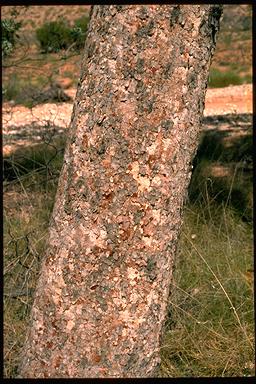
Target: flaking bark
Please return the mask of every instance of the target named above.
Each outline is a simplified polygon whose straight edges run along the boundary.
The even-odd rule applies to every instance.
[[[177,242],[182,220],[182,210],[191,173],[191,163],[197,147],[211,57],[214,50],[221,12],[220,5],[163,5],[93,6],[79,85],[74,106],[67,147],[50,227],[48,248],[43,263],[31,315],[31,323],[24,347],[20,374],[22,378],[149,377],[156,376],[160,360],[159,351]]]

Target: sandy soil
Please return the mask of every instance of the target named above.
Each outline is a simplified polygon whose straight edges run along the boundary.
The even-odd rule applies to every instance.
[[[59,134],[68,127],[73,107],[72,103],[44,104],[38,105],[31,109],[25,107],[21,105],[14,106],[10,103],[4,103],[2,112],[3,132],[3,152],[4,156],[8,156],[19,147],[29,145],[40,142],[44,133],[53,130],[57,130]],[[207,90],[205,106],[204,116],[211,116],[233,114],[252,113],[252,84],[237,86],[230,86],[225,88],[213,89]],[[76,93],[76,89],[65,90],[65,92],[74,99]]]

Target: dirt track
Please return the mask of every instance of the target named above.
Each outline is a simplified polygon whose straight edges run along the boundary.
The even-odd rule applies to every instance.
[[[44,133],[54,129],[60,133],[66,129],[69,125],[71,115],[73,106],[72,103],[44,104],[38,105],[31,109],[25,107],[21,105],[14,106],[6,102],[3,106],[3,152],[4,156],[8,156],[19,147],[29,145],[40,142]],[[211,116],[233,114],[252,113],[252,84],[237,86],[230,86],[225,88],[213,89],[207,90],[204,116]],[[76,89],[70,89],[65,92],[74,99],[76,93]]]

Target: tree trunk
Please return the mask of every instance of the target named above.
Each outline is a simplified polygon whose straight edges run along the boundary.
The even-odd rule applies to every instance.
[[[159,351],[178,236],[180,231],[182,208],[191,174],[191,163],[197,147],[211,57],[214,50],[221,12],[221,5],[157,5],[93,6],[80,81],[75,101],[66,152],[51,223],[48,248],[43,263],[33,306],[31,323],[23,353],[20,376],[25,378],[146,377],[156,376],[160,360]]]

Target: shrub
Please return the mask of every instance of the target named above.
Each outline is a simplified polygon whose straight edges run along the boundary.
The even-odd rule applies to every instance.
[[[11,54],[15,45],[16,41],[19,36],[17,33],[21,26],[21,22],[16,22],[12,19],[5,19],[1,20],[2,41],[2,57],[7,56]]]
[[[71,29],[65,20],[57,21],[46,23],[40,28],[36,30],[36,36],[39,41],[41,48],[43,52],[57,52],[63,49],[66,49],[70,47],[74,50],[81,50],[84,46],[86,33],[89,20],[89,16],[84,16],[74,21],[74,25]]]
[[[214,88],[217,87],[217,88],[226,87],[230,85],[239,85],[244,83],[245,82],[243,78],[237,73],[232,71],[222,72],[216,68],[212,68],[210,71],[209,79],[208,84],[210,88]]]
[[[71,35],[71,38],[73,43],[75,44],[74,49],[79,50],[83,49],[85,43],[85,39],[87,31],[89,21],[89,17],[87,16],[82,16],[82,17],[76,20],[75,19],[74,26],[70,31]]]
[[[43,52],[57,52],[63,49],[67,49],[71,45],[72,41],[71,38],[70,29],[64,20],[59,20],[61,21],[56,21],[45,23],[42,27],[37,29],[36,32],[37,39],[39,40],[40,45]]]

